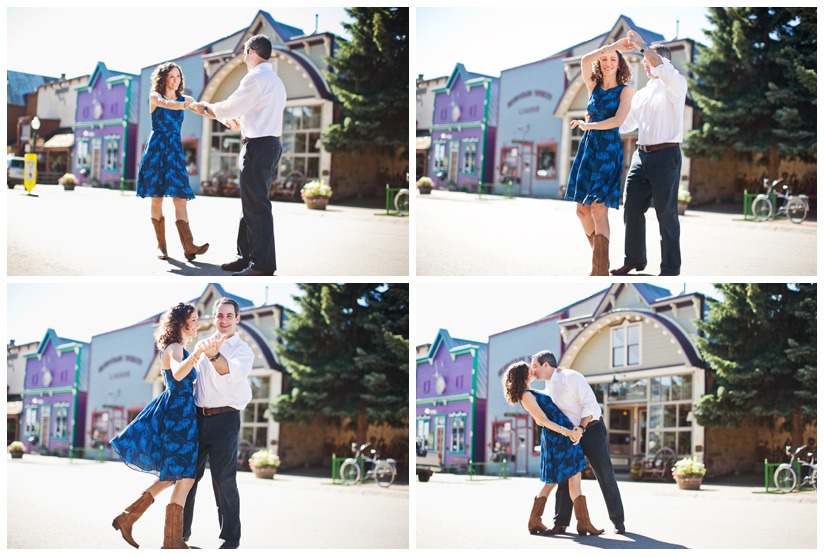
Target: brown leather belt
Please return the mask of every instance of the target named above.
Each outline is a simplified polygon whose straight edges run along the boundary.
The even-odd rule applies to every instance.
[[[594,426],[602,421],[602,417],[601,417],[597,420],[590,420],[584,429],[587,430]]]
[[[242,137],[242,144],[245,144],[251,140],[256,139],[260,139],[265,138],[274,137],[276,136],[260,136],[262,137],[258,137],[252,138]]]
[[[679,143],[661,143],[663,144],[651,145],[638,145],[638,149],[644,152],[649,153],[655,152],[663,149],[679,145]]]
[[[205,408],[197,407],[197,413],[204,416],[212,416],[221,414],[232,411],[238,411],[234,408],[229,406],[223,406],[225,407],[209,408]]]

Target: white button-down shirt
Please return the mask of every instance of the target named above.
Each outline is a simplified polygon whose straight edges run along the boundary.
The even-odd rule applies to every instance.
[[[581,426],[582,417],[592,416],[591,421],[598,420],[601,416],[601,410],[592,389],[582,374],[574,370],[557,368],[551,379],[545,382],[545,393],[549,395],[558,408],[565,414],[574,426]]]
[[[681,143],[683,139],[684,119],[684,108],[687,91],[687,83],[685,79],[666,58],[662,58],[662,65],[655,67],[651,66],[651,73],[659,79],[650,79],[645,87],[635,93],[633,97],[630,111],[620,128],[620,133],[628,133],[638,127],[638,144],[647,146],[665,143]]]
[[[215,408],[229,406],[242,411],[252,398],[252,393],[248,378],[254,364],[254,353],[248,344],[242,340],[237,332],[224,342],[220,349],[220,354],[228,361],[229,373],[221,376],[215,369],[213,364],[203,353],[198,361],[196,370],[197,376],[194,387],[194,397],[196,406],[206,408]]]
[[[282,134],[284,109],[287,98],[285,87],[269,62],[263,62],[253,68],[241,81],[238,88],[228,99],[210,105],[211,109],[218,120],[225,123],[228,119],[239,119],[243,138],[255,138],[269,136],[280,137]]]

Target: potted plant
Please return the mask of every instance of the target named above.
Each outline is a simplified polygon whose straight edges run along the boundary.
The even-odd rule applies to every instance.
[[[430,194],[433,188],[433,180],[426,176],[424,176],[417,181],[417,186],[421,194]]]
[[[685,214],[685,212],[692,198],[688,189],[680,185],[677,196],[678,208],[678,214],[681,215]]]
[[[22,442],[18,441],[13,441],[7,448],[8,452],[11,453],[12,458],[21,458],[26,451],[25,447]]]
[[[697,461],[695,457],[684,458],[676,462],[672,470],[673,476],[677,483],[680,489],[699,490],[706,471],[705,465]]]
[[[248,460],[250,467],[258,478],[272,479],[274,476],[280,463],[279,457],[269,450],[261,450],[252,454]]]
[[[325,210],[326,207],[332,194],[332,188],[322,181],[314,180],[305,184],[301,190],[301,196],[304,202],[309,209],[321,210]]]
[[[65,191],[73,191],[78,182],[77,177],[70,173],[66,173],[57,181],[63,186]]]

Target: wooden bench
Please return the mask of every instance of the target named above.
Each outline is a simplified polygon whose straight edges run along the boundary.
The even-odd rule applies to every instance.
[[[641,479],[653,478],[665,481],[672,480],[672,473],[671,469],[676,461],[676,456],[674,451],[669,448],[663,448],[656,452],[653,458],[645,460],[642,465]]]
[[[305,177],[300,171],[292,171],[281,180],[273,182],[270,191],[270,199],[278,200],[297,201],[301,200],[300,192],[305,182]]]

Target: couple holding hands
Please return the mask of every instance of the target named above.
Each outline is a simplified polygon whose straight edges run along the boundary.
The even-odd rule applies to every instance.
[[[682,160],[680,145],[683,138],[683,117],[687,88],[686,79],[672,66],[670,49],[663,45],[648,45],[636,31],[629,31],[626,37],[584,55],[581,60],[581,75],[588,90],[587,120],[571,120],[571,129],[579,128],[584,131],[569,177],[565,198],[576,201],[576,211],[592,249],[592,267],[590,275],[607,276],[609,267],[609,237],[608,208],[618,209],[621,196],[621,178],[624,162],[621,134],[638,128],[638,141],[626,179],[626,194],[624,206],[625,238],[624,265],[609,272],[614,275],[627,275],[631,270],[642,271],[647,265],[645,213],[653,202],[659,224],[661,239],[661,276],[677,276],[681,272],[680,228],[678,216],[678,194]],[[635,93],[630,84],[631,70],[622,53],[635,50],[642,51],[648,84]]]
[[[269,61],[272,50],[271,41],[264,35],[256,35],[244,43],[244,59],[248,72],[229,99],[216,103],[196,102],[194,98],[184,95],[184,79],[181,68],[173,62],[162,63],[152,74],[149,101],[152,129],[143,152],[137,178],[137,196],[151,198],[151,217],[157,240],[157,258],[168,259],[162,203],[164,197],[172,197],[175,211],[176,223],[186,259],[191,261],[208,250],[210,244],[196,245],[188,223],[187,202],[195,197],[190,186],[180,133],[185,110],[190,110],[202,116],[217,120],[232,130],[242,134],[242,144],[239,157],[240,187],[242,210],[237,239],[237,258],[220,266],[223,270],[233,272],[233,276],[271,276],[276,269],[273,220],[269,192],[282,151],[280,139],[287,91]]]
[[[574,511],[577,519],[577,532],[581,535],[597,535],[605,532],[591,524],[585,496],[581,489],[581,472],[586,469],[585,455],[589,461],[605,500],[610,520],[614,523],[614,533],[625,534],[623,506],[611,461],[606,429],[596,397],[583,375],[576,371],[557,367],[555,356],[550,351],[541,351],[532,357],[530,365],[522,360],[509,366],[501,378],[505,398],[511,405],[520,404],[542,428],[540,466],[540,477],[543,487],[534,500],[528,523],[529,533],[536,535],[564,534]],[[548,529],[541,520],[548,497],[556,486],[560,487],[556,493],[554,526]],[[545,382],[545,392],[530,390],[530,383],[537,380]]]

